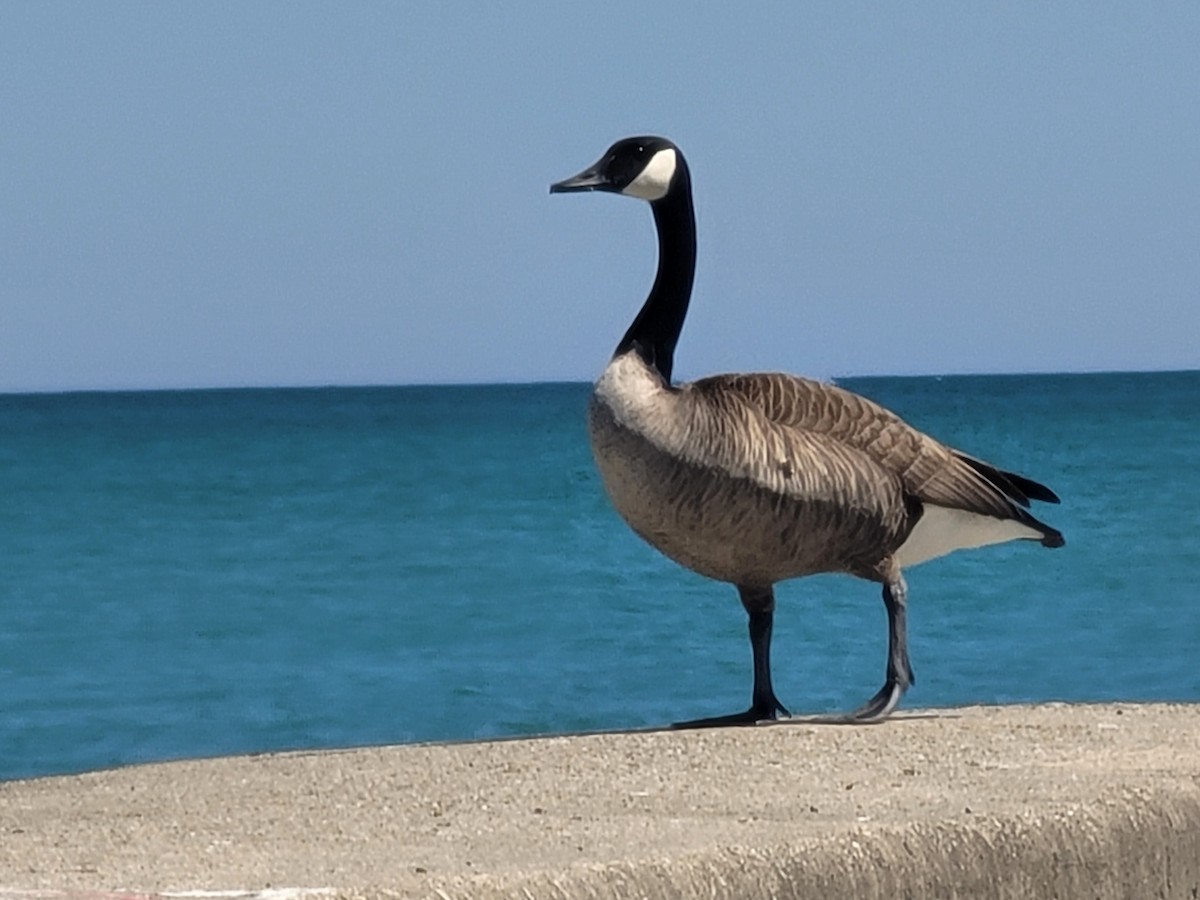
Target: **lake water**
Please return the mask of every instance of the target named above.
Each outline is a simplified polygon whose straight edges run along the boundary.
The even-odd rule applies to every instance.
[[[260,751],[652,726],[746,707],[751,667],[744,615],[733,589],[682,570],[641,543],[609,508],[592,465],[584,425],[587,384],[507,386],[0,395],[0,780],[152,760]],[[911,657],[917,678],[905,707],[1050,700],[1200,700],[1200,372],[1183,373],[846,379],[843,385],[871,396],[944,441],[1052,486],[1064,503],[1034,510],[1068,538],[1061,551],[1024,543],[957,554],[909,571]],[[830,575],[781,585],[773,654],[776,691],[794,713],[848,710],[866,699],[883,681],[886,618],[876,585]]]

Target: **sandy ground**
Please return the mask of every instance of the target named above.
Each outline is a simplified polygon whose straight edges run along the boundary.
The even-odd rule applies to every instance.
[[[282,898],[285,888],[359,897],[537,897],[814,896],[1090,896],[1200,897],[1200,705],[1064,705],[903,712],[882,725],[854,727],[797,723],[710,731],[631,733],[266,755],[169,763],[0,784],[0,900],[98,892],[263,891]]]

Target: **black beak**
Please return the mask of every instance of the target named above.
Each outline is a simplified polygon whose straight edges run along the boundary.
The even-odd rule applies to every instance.
[[[601,162],[597,163],[587,169],[572,177],[550,185],[550,193],[578,192],[600,190],[612,190],[613,186],[601,170]]]

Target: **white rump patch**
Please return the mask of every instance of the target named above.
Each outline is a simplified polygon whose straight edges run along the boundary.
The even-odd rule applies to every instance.
[[[926,504],[924,513],[911,534],[895,554],[896,560],[902,568],[918,564],[947,554],[955,550],[975,548],[1020,539],[1041,539],[1043,535],[1038,531],[1015,520],[997,518],[961,510]]]
[[[662,198],[668,193],[671,181],[676,169],[676,154],[674,149],[668,148],[657,152],[641,172],[621,193],[652,202]]]

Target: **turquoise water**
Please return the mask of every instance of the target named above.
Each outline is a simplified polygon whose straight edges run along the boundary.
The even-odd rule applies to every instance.
[[[0,396],[0,780],[151,760],[269,750],[637,727],[745,708],[751,684],[744,615],[733,590],[681,570],[639,542],[608,507],[593,470],[583,426],[586,384],[522,386],[216,391]],[[911,651],[917,677],[907,707],[1056,699],[1200,700],[1200,599],[1200,373],[1098,375],[847,379],[843,384],[877,399],[947,442],[1048,483],[1065,501],[1036,511],[1068,537],[1058,552],[1023,543],[959,554],[909,571]],[[781,586],[774,647],[775,685],[782,701],[797,713],[848,709],[866,699],[883,681],[885,614],[874,584],[823,576]]]

